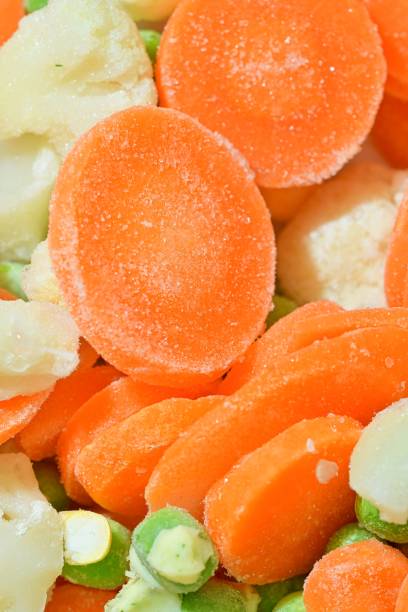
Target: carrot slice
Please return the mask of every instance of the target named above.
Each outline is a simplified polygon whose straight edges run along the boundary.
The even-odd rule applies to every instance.
[[[146,499],[152,511],[169,504],[185,508],[199,518],[202,513],[202,501],[211,486],[226,474],[243,455],[254,450],[291,425],[305,418],[313,418],[331,413],[348,415],[366,424],[377,411],[406,395],[408,331],[394,326],[385,326],[354,331],[332,339],[322,340],[276,361],[274,365],[252,379],[233,395],[221,400],[219,406],[200,419],[177,441],[166,452],[154,470],[146,490]]]
[[[237,385],[239,386],[264,370],[273,365],[277,358],[296,351],[324,338],[332,338],[357,329],[369,327],[380,327],[386,325],[394,325],[408,329],[408,309],[403,308],[389,309],[364,309],[352,311],[343,311],[338,308],[334,308],[330,302],[316,302],[309,305],[309,310],[299,309],[295,312],[298,316],[286,317],[276,325],[269,329],[259,341],[253,345],[247,353],[243,362],[233,367],[227,377],[219,386],[219,393],[229,394]],[[314,309],[310,308],[314,304]]]
[[[304,588],[304,598],[306,610],[312,612],[353,612],[366,610],[372,612],[394,612],[399,590],[401,585],[408,573],[408,560],[401,552],[374,539],[371,539],[336,549],[326,555],[316,564],[306,580]]]
[[[80,338],[79,351],[79,364],[76,370],[86,369],[90,368],[95,365],[98,360],[99,356],[95,350],[84,338]]]
[[[111,591],[105,591],[69,584],[63,584],[55,587],[52,593],[50,600],[46,605],[45,612],[103,612],[106,603],[115,597],[115,592]]]
[[[290,347],[290,340],[295,329],[305,320],[329,313],[342,311],[341,307],[329,301],[322,300],[301,306],[268,329],[248,350],[243,359],[234,364],[227,376],[219,385],[217,393],[228,395],[237,390],[263,369],[273,364],[277,358],[292,351]]]
[[[32,420],[19,435],[19,442],[25,453],[33,460],[37,461],[55,455],[58,439],[69,420],[81,406],[96,393],[121,376],[119,372],[110,366],[99,367],[76,371],[70,376],[57,382],[52,392],[39,411]]]
[[[75,466],[80,453],[84,447],[88,444],[99,434],[147,406],[175,396],[176,392],[172,389],[161,387],[152,387],[128,378],[123,378],[114,382],[85,402],[69,421],[58,442],[57,455],[63,483],[69,497],[82,504],[91,504],[92,500],[80,484],[75,475]]]
[[[353,519],[355,495],[349,486],[349,462],[351,453],[360,436],[362,426],[355,420],[339,416],[329,416],[298,422],[246,457],[210,489],[205,501],[205,520],[208,531],[219,552],[221,563],[231,575],[239,581],[252,584],[263,584],[282,580],[308,572],[314,563],[323,553],[329,537],[340,527]]]
[[[31,396],[18,396],[11,399],[0,402],[0,444],[1,444],[12,438],[24,428],[35,416],[39,411],[49,395],[50,391],[44,391]]]
[[[386,71],[380,39],[365,7],[357,0],[345,0],[339,3],[334,11],[331,3],[318,0],[240,0],[211,0],[204,3],[200,0],[186,0],[179,4],[166,26],[159,49],[156,75],[161,105],[181,110],[200,120],[203,124],[227,137],[245,156],[256,173],[257,183],[265,187],[290,187],[315,184],[333,175],[355,154],[371,128],[382,97]]]
[[[82,451],[78,458],[75,469],[76,476],[92,499],[101,506],[111,511],[130,516],[140,516],[145,510],[144,490],[152,471],[167,448],[194,422],[213,408],[220,400],[216,397],[205,397],[192,401],[185,399],[171,399],[145,408],[99,435],[87,446]]]
[[[263,188],[261,191],[271,215],[273,221],[282,222],[286,222],[293,218],[296,213],[311,195],[316,188],[315,186],[309,186],[305,187],[296,187],[284,189]]]
[[[16,299],[16,297],[7,291],[1,288],[0,289],[0,300],[3,300],[12,301]]]
[[[72,150],[60,171],[52,201],[49,239],[52,262],[66,301],[83,334],[106,360],[120,370],[147,383],[191,389],[215,380],[245,351],[261,331],[270,305],[273,288],[275,251],[272,225],[266,206],[242,159],[218,138],[191,118],[173,111],[151,107],[139,107],[120,112],[95,126]],[[115,295],[114,303],[106,297]]]
[[[408,193],[400,206],[397,219],[394,227],[386,263],[385,274],[385,288],[388,302],[390,306],[395,306],[408,305],[408,275]]]
[[[404,169],[408,167],[408,153],[406,145],[408,138],[408,101],[400,100],[389,95],[385,95],[379,110],[373,130],[373,141],[386,160],[394,167]]]
[[[408,72],[407,68],[408,60],[408,15],[407,6],[405,0],[368,0],[364,0],[372,19],[378,26],[383,45],[384,52],[387,63],[389,78],[385,88],[391,92],[396,91],[396,84],[400,85],[397,92],[404,88],[408,92]],[[391,82],[389,88],[389,81],[391,77]]]
[[[10,38],[17,29],[20,20],[24,15],[23,0],[0,0],[0,46]]]
[[[408,574],[402,583],[397,599],[395,608],[395,612],[407,612],[408,608]]]

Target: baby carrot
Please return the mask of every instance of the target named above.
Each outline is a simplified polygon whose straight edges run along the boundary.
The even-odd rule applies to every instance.
[[[187,432],[167,450],[153,472],[146,490],[146,499],[151,510],[156,510],[168,504],[185,508],[197,517],[202,515],[202,501],[211,486],[226,474],[243,455],[254,450],[291,425],[305,418],[313,418],[331,413],[347,415],[367,424],[374,414],[396,400],[406,395],[408,332],[393,325],[354,331],[332,339],[322,340],[276,361],[274,365],[252,379],[232,396],[219,401],[219,405],[189,428]]]
[[[308,572],[314,563],[323,553],[328,539],[332,533],[354,517],[355,496],[349,485],[349,462],[351,453],[360,436],[362,426],[355,420],[339,416],[329,416],[298,422],[244,458],[222,479],[211,488],[205,500],[205,512],[206,526],[219,552],[221,562],[228,572],[239,581],[252,584],[264,584],[287,579]]]
[[[300,307],[276,323],[255,342],[248,350],[243,359],[234,364],[227,376],[219,385],[218,389],[218,393],[228,395],[232,393],[243,385],[263,369],[273,364],[276,358],[293,351],[288,350],[290,335],[293,331],[301,322],[310,318],[314,318],[322,314],[341,311],[342,308],[331,302],[322,300],[323,301],[313,302]]]
[[[402,583],[397,599],[395,608],[395,612],[406,612],[408,609],[408,574]]]
[[[62,584],[56,586],[51,595],[50,599],[45,608],[45,612],[103,612],[106,603],[115,597],[115,592],[111,591],[105,591],[68,584]]]
[[[388,0],[364,0],[373,21],[377,24],[382,41],[385,57],[387,62],[388,78],[386,85],[386,90],[393,95],[402,96],[402,98],[408,100],[408,74],[407,70],[408,58],[408,40],[407,36],[408,26],[408,17],[407,6],[405,0],[394,0],[391,2]]]
[[[108,429],[97,437],[83,449],[78,458],[75,469],[76,476],[92,499],[101,506],[109,510],[123,515],[140,516],[145,509],[144,490],[152,471],[167,448],[194,422],[213,408],[220,400],[216,397],[203,397],[193,401],[185,399],[169,399],[147,407]]]
[[[333,175],[355,154],[371,128],[382,97],[386,71],[380,39],[365,7],[357,0],[342,0],[333,11],[332,3],[318,0],[239,0],[186,0],[179,4],[166,26],[159,49],[156,73],[161,105],[181,110],[198,119],[205,125],[226,137],[245,155],[256,174],[258,184],[264,187],[291,187],[315,184]]]
[[[349,546],[338,548],[329,553],[317,562],[306,580],[304,587],[304,600],[307,612],[353,612],[366,610],[370,612],[394,612],[400,587],[408,573],[408,559],[399,551],[373,539],[356,543]]]
[[[0,0],[0,47],[16,31],[20,20],[24,15],[23,0]]]
[[[0,402],[0,444],[1,444],[12,438],[18,433],[34,418],[49,395],[49,391],[45,391],[31,396],[18,396],[11,399]]]
[[[49,244],[52,262],[64,297],[82,333],[105,359],[120,370],[146,383],[192,389],[216,380],[250,345],[262,330],[273,292],[275,251],[272,225],[266,206],[243,159],[218,137],[189,117],[171,110],[152,107],[135,107],[116,114],[101,122],[79,140],[66,159],[58,177],[51,208]],[[79,237],[73,241],[67,226]],[[115,295],[114,303],[106,298]]]
[[[19,441],[24,452],[33,460],[38,461],[55,455],[58,438],[70,419],[81,406],[96,393],[121,376],[119,372],[110,366],[101,366],[76,371],[70,376],[57,382],[52,392],[39,411],[32,420],[19,435]]]
[[[379,110],[373,130],[373,141],[381,153],[385,158],[393,167],[404,169],[408,167],[408,154],[406,144],[408,136],[408,101],[400,100],[389,95],[385,95]]]
[[[172,389],[161,387],[153,387],[129,378],[123,378],[114,382],[85,402],[77,412],[72,416],[58,442],[57,454],[63,482],[68,495],[73,499],[82,504],[89,504],[93,502],[76,479],[75,472],[75,467],[80,451],[99,434],[147,406],[174,396],[176,392]]]
[[[408,305],[408,243],[407,239],[408,231],[408,193],[400,206],[397,219],[393,231],[385,268],[385,287],[388,302],[390,306],[401,306],[404,304]]]

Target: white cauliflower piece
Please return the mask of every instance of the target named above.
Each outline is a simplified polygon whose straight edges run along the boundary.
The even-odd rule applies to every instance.
[[[0,51],[0,140],[15,138],[27,133],[43,135],[60,156],[64,156],[77,138],[99,121],[117,111],[135,105],[156,104],[157,95],[152,76],[152,67],[135,24],[125,11],[112,0],[50,0],[48,6],[24,18],[20,23],[19,29]]]
[[[29,459],[24,454],[0,454],[0,610],[6,612],[43,612],[46,603],[47,593],[61,572],[63,564],[63,534],[62,523],[58,514],[41,493]]]
[[[0,258],[16,261],[27,261],[36,244],[46,236],[48,221],[48,205],[53,184],[58,171],[59,161],[52,147],[48,146],[44,138],[27,134],[18,138],[0,141]]]
[[[281,233],[278,239],[278,274],[284,293],[293,298],[299,304],[322,299],[332,300],[347,309],[386,306],[384,283],[384,272],[386,255],[399,204],[408,185],[408,173],[394,171],[384,166],[365,163],[351,165],[336,177],[319,187]]]
[[[31,300],[42,302],[47,302],[60,305],[63,305],[63,299],[58,286],[56,277],[53,271],[48,246],[47,239],[37,245],[32,255],[30,265],[23,270],[22,277],[22,287],[27,297]]]
[[[76,325],[64,308],[53,304],[18,301],[0,301],[0,401],[19,395],[30,395],[51,387],[57,379],[65,377],[72,373],[78,364],[79,335]]]
[[[165,19],[170,16],[180,0],[120,0],[122,4],[136,21],[156,22]]]

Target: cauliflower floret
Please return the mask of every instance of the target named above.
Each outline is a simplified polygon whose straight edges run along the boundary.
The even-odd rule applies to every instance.
[[[30,300],[41,302],[47,302],[60,305],[63,305],[63,299],[57,284],[57,280],[53,271],[49,253],[47,240],[39,243],[32,254],[30,265],[23,270],[22,277],[22,286],[25,293]]]
[[[152,67],[137,28],[125,11],[112,0],[50,0],[48,6],[24,18],[20,23],[19,29],[0,51],[0,139],[14,138],[26,133],[33,133],[45,136],[49,144],[63,157],[78,136],[99,121],[117,111],[135,105],[156,104],[156,91],[152,76]]]
[[[0,258],[18,261],[28,261],[35,245],[46,236],[48,217],[48,203],[51,193],[52,186],[58,171],[59,160],[52,148],[48,146],[44,138],[27,134],[18,138],[0,141]]]
[[[346,308],[355,308],[385,306],[384,273],[386,254],[399,203],[408,184],[408,173],[398,172],[376,164],[359,163],[351,165],[336,177],[319,187],[294,218],[284,229],[278,238],[278,274],[283,291],[300,303],[323,299],[329,299]]]
[[[141,21],[156,22],[167,18],[173,11],[180,0],[120,0],[122,4],[136,21]]]
[[[19,301],[0,301],[0,401],[19,395],[30,395],[51,387],[57,379],[65,377],[74,371],[78,363],[79,334],[75,324],[68,313],[61,307],[53,304]]]
[[[0,610],[6,612],[43,612],[45,605],[47,592],[61,572],[63,564],[63,535],[62,522],[56,512],[41,493],[29,459],[22,454],[0,454]]]

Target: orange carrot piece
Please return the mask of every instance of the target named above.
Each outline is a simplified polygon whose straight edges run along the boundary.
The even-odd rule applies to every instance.
[[[408,38],[407,34],[408,30],[408,14],[406,0],[364,0],[372,19],[378,26],[383,45],[384,52],[387,63],[388,75],[386,90],[391,93],[396,92],[400,94],[404,92],[408,92]]]
[[[307,612],[359,612],[365,610],[371,612],[394,612],[399,590],[401,585],[408,573],[408,559],[399,551],[374,539],[371,539],[333,550],[317,562],[306,580],[304,588],[304,601]]]
[[[120,370],[149,384],[192,389],[216,380],[250,345],[262,330],[273,292],[275,251],[273,231],[266,206],[241,158],[216,136],[190,118],[174,111],[152,107],[136,107],[116,114],[99,123],[79,141],[67,157],[59,174],[52,201],[49,239],[52,262],[66,301],[82,333],[105,359]],[[66,227],[71,227],[78,239],[69,238]],[[115,295],[114,303],[106,298]]]
[[[349,488],[349,462],[351,453],[360,436],[362,427],[356,420],[339,416],[329,416],[299,422],[275,437],[270,441],[242,459],[227,475],[210,489],[205,501],[205,524],[219,552],[222,565],[238,581],[251,584],[263,584],[282,580],[308,572],[315,561],[321,557],[331,534],[354,517],[355,493]]]
[[[397,599],[395,608],[395,612],[407,612],[408,608],[408,574],[403,582],[399,591]]]
[[[357,0],[342,0],[333,12],[332,3],[319,0],[277,0],[270,2],[263,0],[211,0],[204,3],[200,0],[186,0],[179,4],[167,24],[161,41],[156,68],[156,75],[161,105],[177,109],[197,118],[205,125],[226,137],[243,153],[256,173],[258,184],[264,187],[281,188],[315,184],[333,175],[355,154],[371,128],[382,97],[386,73],[381,41],[365,7]]]
[[[316,188],[315,186],[310,186],[306,187],[296,187],[283,189],[263,188],[261,191],[271,215],[273,221],[282,222],[286,222],[293,218],[297,212],[311,195]]]
[[[404,297],[408,289],[408,193],[400,206],[397,219],[392,234],[391,241],[386,262],[385,275],[385,287],[387,299],[390,306],[397,306],[408,305],[408,300]]]
[[[0,300],[14,301],[16,298],[16,297],[7,291],[1,288],[0,289]]]
[[[185,508],[199,518],[202,514],[202,501],[211,486],[226,474],[243,455],[254,450],[291,425],[305,418],[312,418],[332,413],[351,416],[366,425],[374,414],[405,395],[408,370],[406,356],[408,349],[408,331],[395,326],[385,326],[354,331],[332,339],[318,341],[292,354],[277,360],[274,365],[252,379],[232,396],[220,401],[219,406],[200,419],[177,441],[166,452],[154,470],[146,489],[146,499],[151,511],[170,504]]]
[[[85,369],[90,368],[95,365],[98,360],[99,356],[95,350],[84,338],[80,338],[79,351],[79,364],[77,370]]]
[[[46,604],[45,612],[103,612],[105,604],[109,601],[114,598],[116,593],[112,591],[105,591],[69,584],[63,584],[55,587],[51,595],[50,601]]]
[[[388,162],[395,168],[406,169],[408,166],[408,154],[406,145],[408,138],[408,101],[400,100],[389,95],[385,95],[378,113],[373,130],[373,142]]]
[[[1,444],[12,438],[24,428],[35,416],[39,411],[49,395],[50,391],[44,391],[31,396],[18,396],[11,399],[0,402],[0,444]]]
[[[93,441],[83,449],[78,458],[75,469],[76,476],[92,499],[101,506],[111,511],[130,516],[140,516],[145,509],[144,490],[152,471],[167,448],[186,431],[190,425],[213,408],[220,399],[216,397],[204,397],[194,400],[173,398],[147,407],[95,437]]]
[[[8,39],[12,36],[17,29],[20,20],[24,15],[23,0],[0,0],[0,47]]]
[[[322,300],[310,303],[300,307],[285,317],[281,319],[271,327],[249,348],[243,359],[234,364],[227,376],[219,385],[218,394],[230,395],[263,369],[273,364],[277,358],[292,351],[290,347],[290,339],[293,332],[304,320],[317,317],[324,314],[334,313],[342,311],[341,307],[329,301]]]
[[[152,387],[128,378],[123,378],[114,382],[88,400],[73,416],[68,423],[58,442],[57,455],[63,483],[69,497],[82,504],[91,504],[92,500],[77,480],[75,473],[75,466],[80,453],[84,447],[88,444],[99,434],[147,406],[174,396],[176,392],[172,389],[161,387]]]
[[[70,419],[81,406],[96,393],[121,376],[119,372],[110,366],[100,366],[76,371],[68,377],[57,382],[52,392],[39,411],[32,420],[19,435],[19,442],[25,453],[29,456],[31,460],[38,461],[55,455],[58,439]]]

